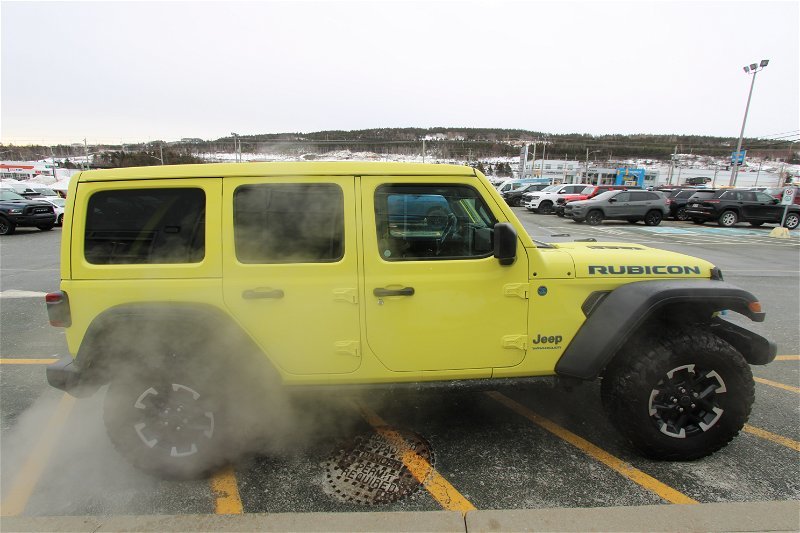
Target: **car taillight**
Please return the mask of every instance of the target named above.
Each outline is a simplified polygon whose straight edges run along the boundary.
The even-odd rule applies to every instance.
[[[704,201],[704,203],[709,204],[715,204],[720,203],[720,200],[716,199],[714,200],[708,200]]]
[[[68,296],[65,292],[61,291],[46,294],[45,298],[48,314],[50,324],[55,327],[67,327],[71,326],[71,315]]]
[[[666,204],[668,205],[673,203],[673,200],[672,200],[668,198],[666,200]]]

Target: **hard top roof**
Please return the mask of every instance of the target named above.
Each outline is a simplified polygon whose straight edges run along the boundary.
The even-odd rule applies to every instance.
[[[467,166],[435,164],[369,162],[264,162],[262,163],[226,163],[132,167],[96,170],[82,172],[78,178],[80,182],[132,179],[173,179],[211,177],[300,176],[372,175],[405,176],[476,176],[475,170]]]

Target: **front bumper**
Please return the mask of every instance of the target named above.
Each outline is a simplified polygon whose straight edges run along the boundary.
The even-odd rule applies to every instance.
[[[26,227],[50,224],[55,224],[56,221],[56,217],[54,213],[41,213],[43,214],[21,215],[14,215],[9,217],[16,226]]]

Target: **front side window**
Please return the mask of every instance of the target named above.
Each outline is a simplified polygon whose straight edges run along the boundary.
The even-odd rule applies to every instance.
[[[613,197],[619,202],[626,202],[630,201],[630,193],[626,192],[615,194],[617,195]]]
[[[478,193],[471,187],[455,185],[398,185],[379,186],[375,194],[375,213],[379,252],[385,261],[395,261],[481,258],[491,256],[493,251],[493,233],[496,220]]]
[[[150,264],[195,263],[202,261],[205,254],[205,210],[206,200],[204,190],[197,188],[141,189],[111,190],[97,192],[90,197],[88,202],[84,243],[84,254],[87,261],[93,264]]]
[[[234,234],[236,257],[242,263],[270,264],[275,263],[327,263],[341,260],[344,253],[344,201],[342,188],[332,183],[316,183],[298,184],[282,183],[278,184],[257,184],[240,186],[234,193]]]

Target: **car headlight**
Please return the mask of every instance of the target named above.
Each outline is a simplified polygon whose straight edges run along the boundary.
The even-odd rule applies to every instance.
[[[9,214],[22,214],[23,210],[20,208],[13,208],[9,210]]]

